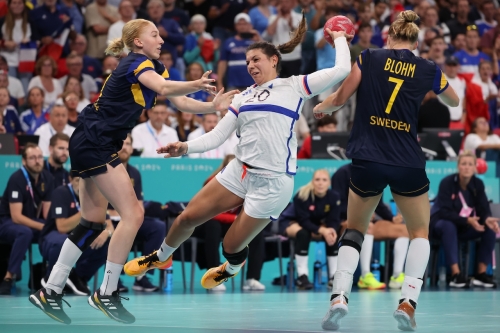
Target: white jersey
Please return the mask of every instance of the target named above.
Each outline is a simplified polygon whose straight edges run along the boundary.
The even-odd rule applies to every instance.
[[[237,159],[253,167],[292,175],[296,175],[297,143],[294,127],[301,113],[305,101],[340,82],[349,74],[351,66],[350,61],[350,54],[346,39],[342,37],[335,40],[337,50],[335,67],[321,70],[308,75],[293,76],[285,79],[277,78],[258,86],[254,85],[235,96],[227,114],[212,131],[193,141],[188,141],[188,153],[200,152],[208,150],[223,143],[235,128],[239,140],[234,152]]]

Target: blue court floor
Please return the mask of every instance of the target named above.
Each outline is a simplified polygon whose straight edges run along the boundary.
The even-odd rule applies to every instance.
[[[193,294],[185,293],[181,290],[172,294],[158,293],[144,294],[131,292],[126,296],[131,298],[123,303],[136,317],[136,324],[126,326],[113,321],[88,305],[85,297],[69,296],[64,298],[71,304],[71,308],[65,307],[67,313],[72,319],[73,323],[69,326],[56,323],[29,303],[27,291],[18,292],[18,296],[0,297],[0,332],[56,333],[61,332],[81,333],[120,332],[163,333],[167,332],[180,333],[212,333],[321,332],[321,320],[328,307],[329,293],[325,290],[317,292],[281,292],[279,287],[269,286],[265,293],[249,293],[231,292],[229,287],[225,293],[208,293],[201,291]],[[462,332],[472,333],[487,332],[500,332],[500,291],[478,290],[456,291],[424,291],[420,297],[417,313],[418,331],[431,333]],[[351,294],[349,315],[343,320],[340,332],[398,332],[395,321],[392,317],[399,295],[398,291],[361,291]]]

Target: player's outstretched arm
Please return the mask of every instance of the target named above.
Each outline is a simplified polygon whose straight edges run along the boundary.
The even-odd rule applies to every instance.
[[[138,79],[143,85],[161,95],[169,97],[182,96],[201,90],[214,94],[216,88],[210,84],[216,81],[213,79],[209,79],[208,76],[212,71],[206,71],[200,79],[193,81],[182,82],[167,80],[154,71],[148,70],[140,75]]]
[[[448,86],[442,93],[438,95],[439,99],[445,103],[447,105],[451,107],[455,107],[459,105],[460,100],[453,88],[449,84]]]
[[[217,93],[212,102],[201,102],[185,96],[169,97],[169,99],[176,107],[180,111],[189,113],[198,114],[212,113],[218,111],[223,111],[227,110],[233,99],[235,95],[239,93],[239,90],[234,90],[224,93],[224,87]]]
[[[170,143],[166,146],[157,149],[157,154],[164,154],[165,158],[181,156],[188,153],[202,153],[216,148],[223,144],[235,130],[237,118],[232,112],[228,112],[225,117],[221,120],[213,130],[196,139],[185,142]]]

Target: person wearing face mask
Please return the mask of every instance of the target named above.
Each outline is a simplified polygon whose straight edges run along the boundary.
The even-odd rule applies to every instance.
[[[464,151],[458,157],[458,173],[447,176],[440,183],[438,193],[431,211],[431,223],[430,227],[432,236],[440,240],[446,256],[446,263],[450,267],[452,276],[449,287],[464,288],[468,284],[464,272],[460,269],[458,257],[459,249],[458,244],[459,240],[465,241],[480,238],[477,254],[478,258],[477,271],[471,285],[489,288],[496,286],[491,276],[486,273],[487,266],[492,263],[492,252],[495,245],[496,233],[500,232],[497,218],[492,217],[483,181],[475,176],[476,170],[476,156],[470,151]]]
[[[163,65],[158,61],[163,43],[160,32],[152,22],[140,19],[127,22],[122,30],[122,37],[111,41],[106,50],[107,55],[120,56],[126,46],[131,51],[119,64],[107,79],[96,102],[87,106],[80,114],[82,120],[71,137],[69,147],[72,174],[80,176],[81,219],[64,243],[57,262],[47,281],[47,285],[30,296],[30,302],[52,319],[61,323],[70,324],[72,319],[64,312],[62,301],[62,291],[72,267],[83,253],[106,228],[105,218],[109,202],[122,218],[109,245],[108,255],[102,284],[88,300],[89,306],[102,311],[108,318],[131,325],[136,319],[122,304],[118,288],[118,280],[137,233],[144,219],[144,210],[135,193],[127,171],[120,161],[118,153],[122,148],[124,141],[144,110],[155,106],[157,94],[166,95],[181,111],[195,113],[211,113],[227,109],[236,92],[222,93],[220,90],[211,103],[204,103],[185,97],[185,95],[202,89],[215,94],[215,88],[211,84],[214,80],[208,78],[209,72],[205,73],[201,79],[188,82],[175,82],[168,80],[169,74]],[[171,265],[171,261],[164,260],[153,267],[167,267]]]
[[[51,138],[57,133],[63,133],[70,137],[76,129],[72,126],[68,125],[67,121],[68,119],[68,111],[64,105],[55,105],[50,113],[49,118],[49,122],[42,125],[36,130],[34,134],[39,136],[39,146],[42,151],[44,156],[49,156],[50,152],[49,147]]]

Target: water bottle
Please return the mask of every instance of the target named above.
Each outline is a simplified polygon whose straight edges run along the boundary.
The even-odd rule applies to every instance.
[[[380,265],[378,260],[374,260],[374,262],[372,264],[372,273],[377,280],[380,281]]]
[[[447,280],[446,273],[446,267],[442,266],[440,267],[439,268],[439,277],[438,286],[446,287],[445,286],[447,285],[446,280]]]
[[[294,283],[294,263],[291,259],[288,263],[287,267],[288,267],[287,271],[286,280],[286,287],[289,288],[293,288],[295,284]]]
[[[166,284],[164,290],[166,292],[172,292],[173,288],[173,269],[170,267],[165,270],[166,276]]]
[[[322,265],[320,261],[318,259],[314,264],[314,287],[317,288],[321,288],[322,282]]]

